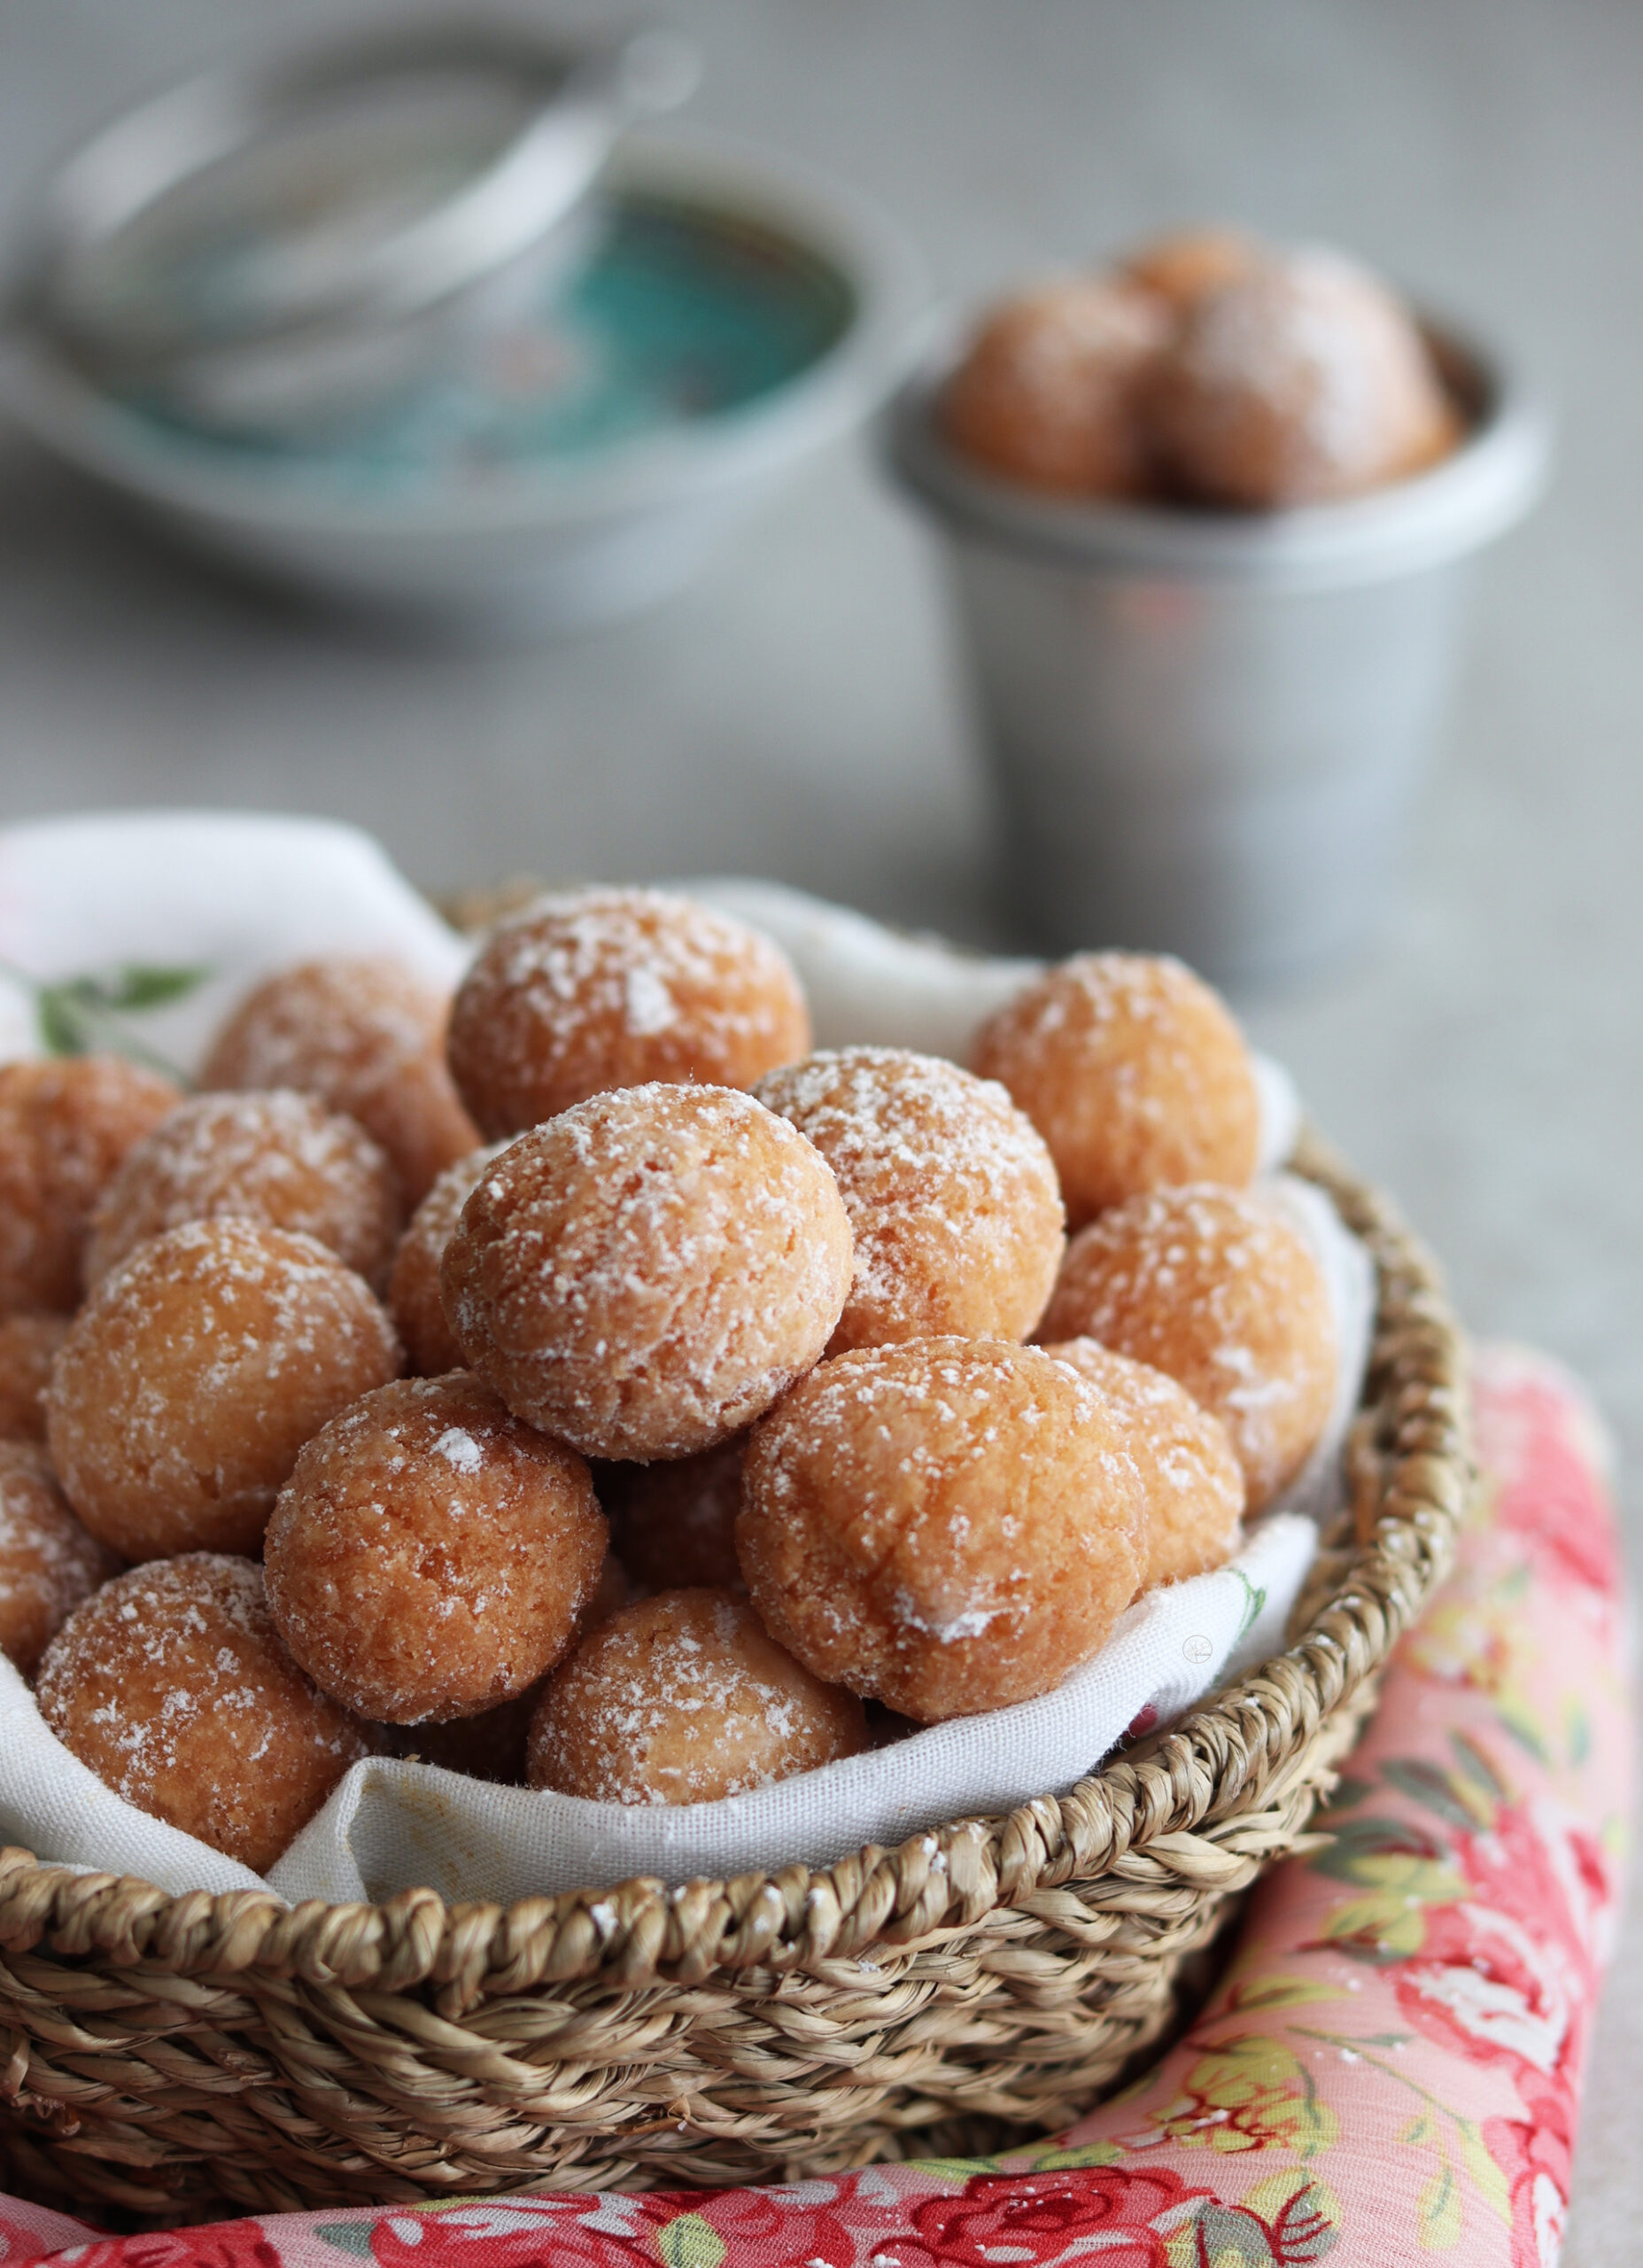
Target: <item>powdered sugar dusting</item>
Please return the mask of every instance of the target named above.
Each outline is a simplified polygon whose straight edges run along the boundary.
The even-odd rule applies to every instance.
[[[524,1136],[492,1164],[468,1201],[444,1265],[446,1309],[470,1359],[520,1414],[596,1456],[678,1456],[709,1446],[744,1425],[815,1361],[841,1312],[851,1267],[849,1223],[833,1177],[814,1148],[789,1123],[735,1091],[655,1083],[592,1098]]]
[[[0,1442],[0,1647],[26,1674],[32,1672],[43,1648],[71,1612],[117,1568],[120,1563],[86,1532],[58,1488],[45,1454],[32,1444]]]
[[[184,1102],[131,1150],[95,1209],[86,1261],[87,1284],[94,1285],[137,1243],[190,1220],[236,1217],[312,1235],[369,1280],[383,1275],[399,1225],[398,1184],[386,1154],[353,1120],[327,1110],[315,1098],[289,1090],[200,1094]]]
[[[822,1687],[769,1639],[748,1602],[722,1591],[696,1589],[666,1592],[624,1611],[592,1637],[552,1686],[532,1746],[532,1783],[624,1804],[678,1805],[740,1795],[867,1745],[860,1703]]]
[[[1135,1463],[1099,1396],[1074,1372],[1038,1352],[998,1340],[942,1339],[854,1351],[825,1363],[755,1431],[746,1463],[738,1548],[752,1596],[767,1623],[813,1669],[928,1722],[996,1705],[1046,1689],[1094,1650],[1137,1587],[1143,1490]]]
[[[1137,1197],[1104,1215],[1074,1239],[1040,1332],[1047,1342],[1086,1336],[1168,1373],[1225,1424],[1245,1474],[1252,1509],[1266,1502],[1302,1464],[1329,1412],[1338,1355],[1328,1291],[1318,1262],[1277,1210],[1254,1192],[1198,1184]]]
[[[360,1729],[304,1680],[283,1648],[267,1612],[260,1569],[246,1559],[195,1554],[131,1570],[107,1585],[73,1615],[46,1652],[37,1689],[43,1716],[62,1741],[124,1799],[203,1838],[260,1870],[268,1866],[366,1744]]]
[[[838,1180],[856,1241],[853,1286],[833,1348],[928,1335],[1025,1336],[1043,1309],[1062,1251],[1063,1213],[1054,1165],[1041,1137],[1004,1088],[940,1059],[895,1049],[856,1047],[818,1053],[766,1076],[756,1091],[760,1099],[795,1124],[827,1161]]]
[[[58,1361],[47,1402],[49,1443],[66,1490],[88,1523],[131,1557],[148,1557],[200,1544],[253,1546],[300,1446],[337,1409],[397,1372],[400,1352],[387,1317],[362,1280],[311,1237],[229,1219],[187,1223],[139,1246],[99,1284],[76,1319]]]
[[[481,1122],[494,1135],[522,1130],[604,1089],[662,1078],[741,1086],[808,1046],[809,1024],[800,986],[784,954],[761,933],[693,901],[653,890],[592,889],[542,897],[497,927],[458,994],[452,1019],[451,1057],[459,1082]]]
[[[447,1427],[434,1443],[433,1453],[444,1458],[457,1471],[463,1473],[472,1473],[478,1471],[483,1461],[483,1454],[471,1434],[460,1426]]]

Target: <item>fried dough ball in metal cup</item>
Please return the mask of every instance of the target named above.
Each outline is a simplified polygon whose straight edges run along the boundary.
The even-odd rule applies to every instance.
[[[982,467],[1033,487],[1067,495],[1132,499],[1147,493],[1150,468],[1141,395],[1168,334],[1169,315],[1159,300],[1122,276],[1072,276],[1043,284],[1005,300],[985,316],[942,392],[939,411],[942,430],[952,447]]]
[[[1260,1511],[1302,1471],[1328,1420],[1336,1392],[1339,1357],[1332,1304],[1321,1266],[1296,1229],[1256,1192],[1199,1185],[1151,1193],[1110,1210],[1074,1238],[1039,1334],[1045,1345],[1084,1336],[1167,1374],[1224,1425],[1244,1475],[1249,1511]]]
[[[1145,1572],[1143,1484],[1121,1422],[1108,1403],[1064,1363],[1008,1341],[941,1339],[850,1352],[823,1363],[754,1429],[746,1460],[736,1547],[753,1602],[770,1631],[818,1676],[876,1699],[924,1724],[1009,1705],[1050,1690],[1102,1646]]]
[[[1105,1208],[1151,1189],[1207,1179],[1238,1186],[1252,1178],[1259,1153],[1259,1100],[1255,1075],[1242,1033],[1217,994],[1179,961],[1166,956],[1104,952],[1077,955],[1050,969],[987,1021],[973,1044],[974,1068],[981,1076],[1000,1081],[1043,1137],[1056,1164],[1071,1226],[1080,1227]]]
[[[45,1433],[44,1395],[53,1364],[70,1325],[68,1317],[58,1314],[25,1312],[0,1317],[0,1440],[43,1442]]]
[[[435,1377],[464,1365],[463,1354],[445,1315],[440,1285],[440,1267],[446,1247],[469,1195],[508,1144],[502,1141],[474,1151],[445,1169],[417,1208],[396,1248],[388,1281],[387,1306],[407,1351],[407,1367],[415,1374]]]
[[[89,1530],[128,1560],[141,1561],[202,1550],[253,1553],[301,1447],[331,1416],[399,1372],[401,1352],[387,1317],[365,1282],[314,1239],[243,1221],[191,1222],[139,1246],[98,1285],[75,1319],[55,1366],[47,1397],[48,1446],[66,1493]]]
[[[393,1161],[407,1207],[418,1204],[443,1169],[473,1150],[482,1138],[460,1103],[444,1057],[449,998],[396,960],[381,957],[337,957],[314,960],[277,974],[253,990],[220,1031],[200,1075],[201,1088],[242,1090],[298,1089],[358,1122]]]
[[[385,1153],[354,1121],[330,1112],[315,1098],[290,1089],[266,1092],[205,1093],[187,1099],[131,1149],[95,1208],[83,1264],[89,1290],[139,1243],[191,1220],[235,1217],[314,1237],[369,1283],[381,1287],[401,1224],[399,1180]]]
[[[26,1677],[32,1674],[48,1642],[71,1613],[105,1581],[120,1571],[122,1563],[87,1532],[63,1495],[44,1451],[31,1442],[0,1442],[0,1649]]]
[[[490,1381],[517,1416],[595,1457],[643,1461],[690,1456],[740,1432],[818,1359],[843,1310],[852,1270],[850,1226],[835,1180],[823,1159],[794,1128],[746,1094],[723,1088],[653,1084],[596,1095],[523,1136],[492,1166],[467,1201],[441,1265],[444,1308],[469,1364]]]
[[[131,1147],[183,1100],[174,1083],[119,1056],[89,1055],[63,1060],[17,1061],[0,1066],[0,1313],[32,1309],[72,1314],[81,1297],[82,1249],[94,1206]]]
[[[1209,291],[1250,273],[1267,254],[1259,240],[1233,227],[1208,225],[1175,231],[1149,242],[1124,259],[1120,271],[1127,279],[1165,301],[1174,315],[1180,315]]]
[[[864,1750],[870,1745],[863,1703],[855,1696],[818,1681],[771,1639],[745,1597],[706,1587],[661,1592],[624,1610],[589,1637],[549,1682],[531,1728],[528,1764],[530,1785],[590,1799],[631,1805],[689,1805],[740,1795]]]
[[[463,1100],[488,1138],[516,1134],[599,1092],[655,1081],[748,1088],[765,1072],[809,1052],[811,1025],[801,985],[785,954],[758,930],[687,899],[648,889],[597,888],[544,897],[497,925],[460,988],[452,1011],[447,1056]]]
[[[626,1571],[647,1591],[701,1587],[740,1590],[744,1588],[735,1550],[734,1528],[740,1504],[740,1476],[747,1436],[740,1434],[718,1446],[682,1459],[644,1465],[632,1464],[602,1465],[594,1481]]]
[[[850,1218],[856,1254],[851,1291],[827,1352],[941,1335],[1027,1339],[1050,1294],[1065,1247],[1065,1216],[1055,1167],[1043,1140],[1004,1089],[945,1060],[905,1051],[858,1046],[817,1053],[770,1075],[754,1090],[759,1099],[798,1127],[833,1170]]]
[[[1071,1366],[1104,1397],[1128,1426],[1127,1441],[1142,1477],[1146,1503],[1144,1588],[1205,1573],[1224,1564],[1241,1542],[1245,1491],[1244,1475],[1225,1426],[1166,1374],[1082,1337],[1045,1346],[1043,1351]]]
[[[1161,472],[1180,492],[1200,502],[1247,510],[1267,510],[1350,498],[1423,470],[1453,449],[1461,426],[1418,326],[1407,308],[1380,280],[1335,252],[1274,252],[1196,298],[1157,365],[1145,401],[1147,423]]]
[[[367,1732],[308,1681],[290,1657],[267,1614],[261,1570],[249,1559],[211,1554],[190,1554],[120,1574],[77,1610],[53,1640],[42,1664],[36,1697],[47,1725],[72,1752],[124,1800],[263,1874],[273,1865],[352,1763],[371,1751]]]
[[[538,1681],[567,1651],[601,1576],[608,1534],[583,1458],[515,1419],[484,1381],[461,1371],[436,1379],[400,1379],[370,1393],[333,1419],[304,1447],[268,1525],[264,1554],[270,1609],[292,1656],[323,1689],[364,1718],[397,1725],[470,1717],[515,1697]]]

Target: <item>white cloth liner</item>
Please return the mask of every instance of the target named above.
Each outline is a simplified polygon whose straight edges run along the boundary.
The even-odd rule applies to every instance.
[[[1313,1186],[1275,1175],[1267,1184],[1325,1262],[1343,1355],[1332,1425],[1306,1471],[1228,1566],[1138,1600],[1100,1654],[1055,1692],[1012,1708],[923,1730],[902,1743],[726,1802],[679,1808],[624,1807],[492,1785],[407,1760],[375,1759],[355,1766],[263,1881],[244,1867],[120,1800],[47,1731],[23,1679],[0,1658],[0,1837],[66,1865],[140,1876],[170,1891],[269,1888],[286,1899],[379,1898],[424,1883],[451,1899],[512,1898],[651,1875],[671,1882],[837,1860],[868,1842],[890,1844],[949,1819],[1004,1812],[1034,1795],[1072,1786],[1135,1723],[1164,1720],[1278,1647],[1316,1547],[1315,1518],[1338,1499],[1339,1449],[1367,1363],[1374,1307],[1369,1258]],[[324,822],[193,812],[38,822],[0,831],[0,959],[49,982],[127,963],[206,967],[213,973],[190,998],[133,1019],[145,1040],[189,1069],[233,1001],[271,970],[319,952],[384,951],[448,983],[466,951],[366,835]],[[729,882],[685,886],[777,935],[806,981],[821,1045],[863,1039],[963,1056],[974,1027],[1039,966],[965,955],[769,884]],[[1279,1066],[1261,1064],[1264,1166],[1287,1156],[1299,1115],[1293,1086]],[[28,995],[0,976],[0,1057],[39,1052]]]

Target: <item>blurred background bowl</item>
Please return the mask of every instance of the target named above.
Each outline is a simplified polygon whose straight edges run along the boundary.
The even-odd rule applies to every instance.
[[[254,574],[345,605],[499,631],[563,631],[635,613],[692,579],[736,528],[815,451],[864,418],[900,375],[925,293],[919,260],[904,238],[864,201],[801,165],[720,138],[674,129],[630,136],[609,164],[585,260],[549,281],[554,321],[500,342],[483,374],[484,399],[442,380],[336,437],[213,434],[98,389],[39,330],[14,323],[0,346],[0,397],[38,443],[188,541]],[[581,379],[560,368],[567,355],[588,362]]]

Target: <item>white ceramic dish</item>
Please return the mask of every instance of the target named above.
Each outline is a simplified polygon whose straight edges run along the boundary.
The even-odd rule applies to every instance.
[[[848,291],[849,312],[833,342],[797,375],[733,408],[617,442],[577,461],[499,465],[490,476],[383,494],[291,476],[285,465],[187,440],[99,392],[39,335],[14,322],[0,335],[0,401],[42,446],[190,543],[253,574],[355,606],[489,625],[570,628],[632,613],[686,583],[769,493],[817,448],[861,421],[899,377],[925,291],[918,259],[895,229],[852,194],[789,163],[714,138],[672,129],[625,142],[610,170],[615,185],[744,216],[834,270]]]

